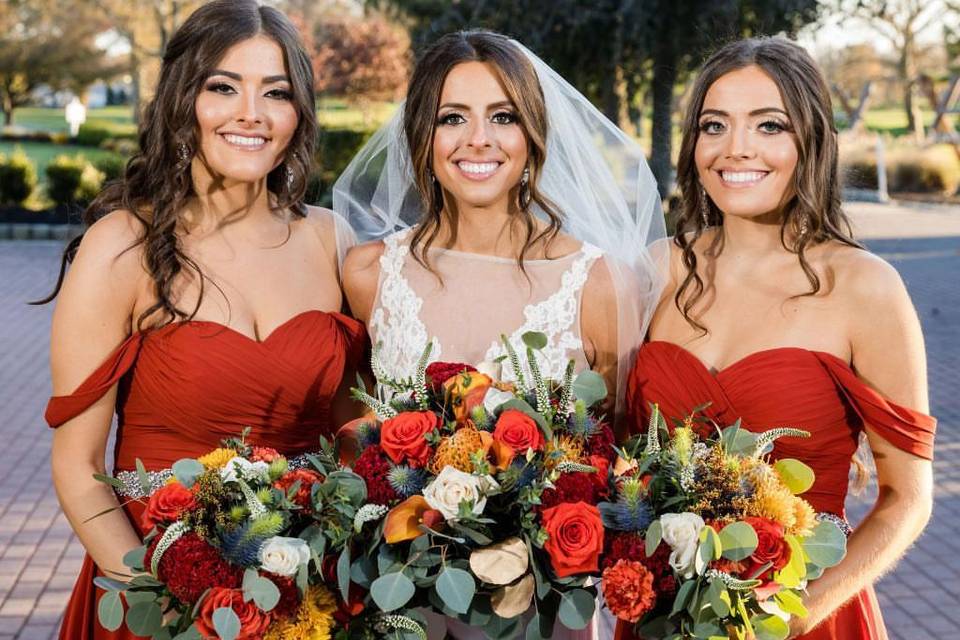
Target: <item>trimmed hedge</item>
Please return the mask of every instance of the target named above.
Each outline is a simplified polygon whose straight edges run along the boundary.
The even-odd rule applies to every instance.
[[[960,190],[960,160],[951,145],[942,144],[926,147],[894,147],[886,151],[888,191],[906,193],[926,193],[952,195]],[[841,172],[845,187],[874,190],[878,188],[876,156],[872,148],[862,148],[841,151]]]
[[[106,182],[116,180],[123,177],[127,162],[126,158],[117,154],[112,154],[96,159],[93,163],[94,167],[104,175],[103,181]]]
[[[103,174],[99,171],[81,155],[73,156],[59,155],[46,168],[48,196],[58,205],[65,205],[80,202],[89,202],[99,193],[104,179]]]
[[[32,160],[18,147],[13,154],[8,158],[0,154],[0,204],[22,204],[31,194],[37,183],[36,169]]]

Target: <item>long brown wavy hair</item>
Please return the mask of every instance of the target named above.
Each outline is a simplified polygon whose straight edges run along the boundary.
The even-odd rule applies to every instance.
[[[524,244],[517,261],[522,271],[524,256],[541,240],[547,247],[560,231],[563,220],[562,212],[539,191],[538,183],[546,157],[547,117],[543,93],[534,67],[521,50],[504,35],[484,30],[472,30],[446,34],[434,42],[423,54],[412,74],[403,115],[403,124],[414,172],[416,185],[423,204],[423,215],[410,241],[414,258],[425,267],[430,268],[427,251],[438,236],[444,211],[451,226],[451,243],[456,239],[457,222],[455,210],[445,206],[445,194],[432,173],[432,145],[437,124],[437,114],[444,84],[448,74],[458,64],[474,61],[489,64],[497,75],[508,97],[516,108],[519,121],[528,142],[527,183],[520,186],[517,209],[525,230]],[[547,225],[538,232],[533,207],[538,208],[545,214]]]
[[[267,190],[272,194],[271,209],[277,216],[288,210],[296,217],[305,217],[304,195],[317,141],[313,72],[311,62],[294,25],[279,11],[251,0],[214,0],[195,11],[172,36],[164,52],[155,97],[145,106],[139,127],[139,152],[128,161],[123,178],[105,187],[84,212],[84,221],[88,226],[111,211],[126,209],[142,224],[142,233],[131,249],[142,245],[144,264],[154,283],[156,302],[138,317],[138,329],[151,315],[161,314],[156,325],[194,317],[201,303],[206,279],[198,264],[183,252],[178,234],[184,205],[195,194],[191,176],[191,163],[199,148],[199,135],[194,103],[208,76],[232,46],[261,34],[275,41],[282,51],[299,122],[283,160],[267,177]],[[200,294],[192,311],[180,310],[172,292],[176,278],[185,273],[198,277]],[[73,260],[83,236],[71,240],[63,255],[59,278],[52,294],[34,304],[52,302],[61,288],[67,264]]]
[[[723,226],[723,214],[702,189],[695,162],[695,150],[700,134],[699,119],[706,94],[715,81],[725,74],[753,65],[760,67],[778,86],[795,135],[798,156],[793,185],[795,194],[783,208],[780,235],[782,247],[797,254],[799,263],[811,286],[811,290],[803,295],[815,295],[821,288],[821,278],[805,258],[807,247],[834,240],[853,247],[864,248],[853,237],[849,221],[841,208],[841,189],[838,177],[838,144],[829,89],[817,65],[802,47],[783,38],[765,37],[740,40],[723,46],[707,60],[693,86],[683,126],[683,136],[678,160],[677,181],[682,196],[674,242],[682,251],[682,257],[687,273],[673,300],[691,326],[706,333],[707,329],[692,317],[692,310],[704,293],[704,282],[697,270],[697,257],[693,247],[708,226]],[[705,205],[707,213],[706,225],[701,214]]]

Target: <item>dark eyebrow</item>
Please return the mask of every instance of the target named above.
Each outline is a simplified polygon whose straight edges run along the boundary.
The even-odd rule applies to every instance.
[[[506,100],[494,103],[487,106],[487,110],[495,110],[504,107],[509,107],[514,108],[513,103],[509,100]],[[445,103],[440,105],[439,109],[451,108],[452,109],[468,110],[471,108],[467,105],[458,103]]]
[[[757,109],[750,112],[747,114],[751,116],[762,115],[768,113],[779,113],[786,117],[790,116],[782,109],[774,107],[767,107],[765,108]],[[703,109],[700,115],[716,115],[725,117],[730,115],[727,112],[715,109]]]
[[[225,76],[236,81],[242,81],[242,76],[234,72],[219,69],[215,69],[208,75],[213,76],[220,75]],[[277,82],[290,82],[289,77],[284,74],[268,76],[263,78],[263,84],[269,84]]]

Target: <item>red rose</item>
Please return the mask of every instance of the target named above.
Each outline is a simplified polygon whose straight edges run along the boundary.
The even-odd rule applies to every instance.
[[[549,556],[556,576],[560,578],[582,573],[593,573],[598,571],[600,555],[604,546],[604,530],[598,507],[582,502],[575,503],[562,503],[542,511],[542,524],[549,537],[543,547]]]
[[[179,519],[183,513],[195,509],[197,504],[194,494],[188,489],[178,482],[172,482],[161,487],[150,496],[149,501],[141,519],[141,525],[144,530],[148,531],[158,524],[164,524],[173,522]]]
[[[753,578],[755,573],[764,565],[772,563],[771,567],[755,578],[766,581],[770,579],[773,572],[780,570],[790,561],[791,550],[785,539],[784,527],[778,523],[769,519],[761,517],[748,517],[743,520],[752,526],[758,536],[758,545],[753,554],[745,561],[746,567],[742,574],[745,578]]]
[[[226,607],[232,608],[240,620],[241,628],[236,640],[259,640],[266,631],[271,622],[271,614],[261,611],[252,600],[244,603],[243,590],[214,587],[203,600],[198,617],[195,621],[195,626],[205,640],[215,640],[219,637],[215,630],[213,622],[213,614],[218,609]]]
[[[469,364],[461,363],[434,362],[427,367],[425,373],[431,388],[435,393],[440,393],[446,381],[460,373],[465,372],[473,372],[477,369]]]
[[[276,488],[282,490],[285,494],[299,479],[300,483],[297,493],[292,498],[292,502],[309,511],[311,507],[312,487],[314,483],[322,482],[323,476],[315,471],[308,469],[302,468],[289,471],[276,480],[273,485]]]
[[[544,437],[537,423],[530,417],[521,411],[514,409],[509,409],[502,412],[497,421],[493,434],[494,440],[501,442],[509,446],[520,455],[524,455],[529,447],[539,452],[544,446]]]
[[[430,446],[424,437],[429,433],[440,426],[440,419],[436,414],[426,411],[418,412],[404,412],[384,422],[381,428],[380,436],[381,440],[380,445],[384,452],[397,464],[402,463],[405,459],[413,468],[426,466],[432,452]]]

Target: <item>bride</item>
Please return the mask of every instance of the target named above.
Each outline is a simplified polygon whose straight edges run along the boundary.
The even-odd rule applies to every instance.
[[[493,362],[505,354],[501,334],[522,352],[522,334],[533,330],[547,335],[547,346],[537,353],[543,375],[560,379],[571,357],[580,369],[591,368],[604,376],[611,390],[609,414],[618,415],[622,387],[662,285],[647,246],[665,235],[658,194],[641,149],[535,55],[503,35],[482,31],[451,33],[437,40],[425,53],[413,73],[406,102],[397,115],[368,142],[334,186],[334,209],[345,217],[364,243],[350,250],[343,265],[343,285],[352,313],[367,324],[388,375],[409,377],[429,340],[433,342],[431,359],[467,363]],[[476,636],[457,620],[448,619],[445,627],[456,639]],[[433,621],[430,632],[443,638],[442,625]],[[514,373],[506,366],[498,377],[507,381]]]

